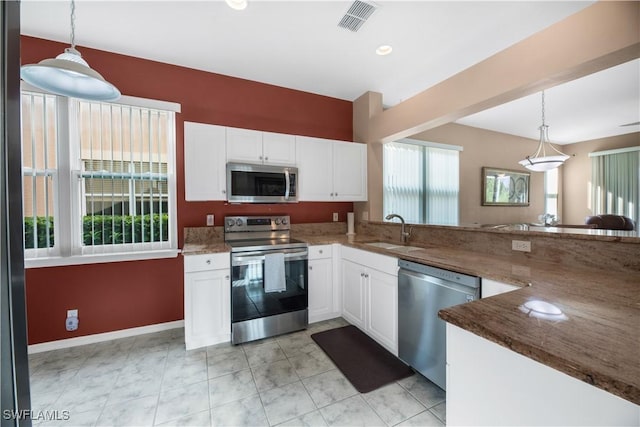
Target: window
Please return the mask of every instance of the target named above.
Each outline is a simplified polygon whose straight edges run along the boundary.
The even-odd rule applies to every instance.
[[[409,223],[458,224],[459,168],[459,153],[462,147],[408,140],[401,142],[386,143],[383,149],[383,161],[384,187],[383,204],[384,216],[393,213],[401,215]]]
[[[25,256],[29,266],[51,265],[171,256],[177,254],[175,170],[175,112],[180,110],[178,104],[124,97],[117,103],[104,103],[79,100],[22,90],[24,203],[25,223]]]
[[[636,222],[640,219],[640,146],[591,153],[588,155],[592,158],[591,199],[591,208],[594,215],[603,214],[611,214],[627,216]]]
[[[557,220],[558,216],[558,173],[559,169],[555,168],[545,172],[544,189],[545,187],[545,213],[549,215],[553,215]]]

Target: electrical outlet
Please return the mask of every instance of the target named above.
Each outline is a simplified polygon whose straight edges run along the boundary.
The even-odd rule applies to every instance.
[[[67,331],[74,331],[78,329],[79,323],[78,314],[78,310],[76,309],[70,309],[72,310],[67,310],[67,317],[65,320],[65,327]]]
[[[368,221],[369,219],[369,212],[367,211],[363,211],[362,214],[362,220],[364,221]]]
[[[526,241],[512,240],[512,250],[517,251],[527,252],[531,252],[531,243],[530,241]]]
[[[334,212],[333,215],[333,221],[336,222],[339,220],[339,217],[337,212]]]
[[[206,225],[209,226],[214,226],[214,214],[207,214],[206,219]]]

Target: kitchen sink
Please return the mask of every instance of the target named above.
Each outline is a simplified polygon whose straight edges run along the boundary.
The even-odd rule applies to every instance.
[[[371,243],[366,243],[366,245],[389,250],[395,248],[401,247],[401,246],[396,244],[384,242],[373,242]]]
[[[424,249],[424,248],[412,246],[407,246],[399,245],[391,243],[383,242],[374,242],[370,243],[366,243],[366,245],[375,247],[388,250],[397,252],[406,253],[413,251],[420,250]]]
[[[414,251],[423,250],[425,249],[421,247],[409,246],[396,246],[389,249],[389,250],[397,252],[406,253],[407,253]]]

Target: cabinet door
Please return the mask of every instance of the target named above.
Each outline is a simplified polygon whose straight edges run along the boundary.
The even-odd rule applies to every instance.
[[[263,149],[264,163],[279,165],[296,165],[296,151],[295,136],[291,135],[267,132],[263,132]]]
[[[367,332],[377,341],[384,346],[395,355],[397,355],[398,337],[398,317],[397,306],[398,308],[397,276],[395,276],[372,269],[368,269],[366,274],[367,284]]]
[[[341,264],[342,276],[341,274],[343,294],[343,317],[352,324],[364,331],[366,326],[365,322],[364,287],[364,270],[362,266],[349,261],[343,260]]]
[[[333,184],[334,200],[347,201],[367,201],[367,175],[366,144],[339,142],[333,142]]]
[[[185,200],[190,201],[226,200],[226,159],[225,144],[226,132],[225,127],[200,123],[184,122],[184,157],[185,179]]]
[[[236,128],[227,128],[226,141],[227,161],[237,162],[263,163],[262,137],[262,132],[253,130]]]
[[[332,146],[331,141],[317,138],[305,137],[296,136],[296,149],[297,165],[299,174],[298,201],[331,201],[333,192],[333,169]]]
[[[333,265],[331,257],[323,259],[309,260],[308,289],[309,293],[308,297],[309,319],[310,323],[328,319],[333,317]]]
[[[187,350],[229,341],[231,328],[230,319],[230,269],[219,269],[185,274],[185,293],[184,297],[185,305],[185,342]]]

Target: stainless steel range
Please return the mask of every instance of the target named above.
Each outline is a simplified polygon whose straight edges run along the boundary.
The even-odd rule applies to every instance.
[[[290,216],[225,216],[225,242],[231,246],[231,291],[232,343],[236,344],[303,329],[308,326],[308,244],[290,238]]]

